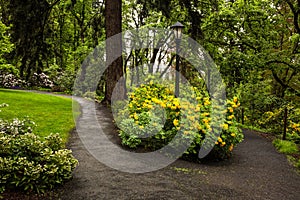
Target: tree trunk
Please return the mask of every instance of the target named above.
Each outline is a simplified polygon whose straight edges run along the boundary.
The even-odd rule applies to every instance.
[[[123,65],[121,53],[122,53],[122,38],[121,34],[113,40],[107,40],[111,37],[122,32],[122,21],[121,12],[122,0],[106,0],[105,5],[105,16],[106,42],[106,65],[108,65],[106,72],[106,80],[105,95],[104,102],[109,103],[113,100],[111,99],[117,100],[124,99],[125,95],[125,82],[123,76]],[[112,59],[116,55],[121,55],[116,59]],[[114,98],[112,95],[115,89]]]

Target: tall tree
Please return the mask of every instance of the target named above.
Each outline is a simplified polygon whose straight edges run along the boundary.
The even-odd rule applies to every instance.
[[[118,96],[113,96],[117,99],[123,99],[125,96],[125,82],[123,76],[123,68],[122,55],[121,57],[122,51],[122,35],[118,33],[122,33],[122,0],[106,0],[105,5],[105,18],[106,40],[106,65],[108,65],[106,72],[106,79],[105,96],[104,101],[109,104],[112,100],[113,91],[116,90],[115,93]],[[115,55],[120,55],[118,58],[114,59]],[[110,37],[114,36],[114,40]],[[114,35],[118,34],[117,36]]]

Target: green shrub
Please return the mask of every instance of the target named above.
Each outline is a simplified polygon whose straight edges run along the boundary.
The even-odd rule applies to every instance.
[[[297,155],[295,158],[294,154],[292,155],[287,155],[288,161],[299,170],[300,170],[300,160]]]
[[[32,133],[31,120],[20,120],[16,119],[11,122],[1,120],[0,123],[0,193],[7,189],[19,189],[30,192],[43,192],[56,186],[71,178],[72,173],[78,162],[72,155],[71,150],[63,149],[64,144],[61,138],[58,134],[52,134],[47,137],[42,139],[38,136]]]
[[[295,142],[298,143],[300,142],[300,123],[299,118],[300,110],[299,108],[295,108],[295,106],[289,105],[285,105],[281,107],[272,111],[265,112],[261,117],[259,123],[261,127],[273,133],[282,133],[283,129],[282,127],[284,123],[283,120],[284,113],[285,111],[285,107],[287,107],[288,111],[288,116],[287,121],[288,125],[287,130],[287,139]]]
[[[242,141],[243,137],[240,129],[235,126],[234,111],[239,105],[237,97],[227,102],[227,106],[226,110],[220,110],[220,112],[225,113],[226,119],[224,124],[214,124],[214,126],[221,126],[222,131],[220,137],[215,137],[213,131],[213,121],[219,120],[211,120],[212,116],[211,112],[212,108],[211,101],[207,95],[196,88],[191,88],[196,92],[188,100],[189,96],[182,98],[175,98],[173,92],[168,88],[150,81],[150,83],[142,85],[129,94],[130,98],[128,106],[124,108],[118,113],[116,122],[120,125],[120,136],[123,144],[131,148],[143,147],[153,150],[159,149],[168,144],[172,141],[172,148],[177,149],[188,144],[189,147],[185,153],[185,155],[193,156],[197,155],[204,139],[210,140],[214,145],[213,153],[215,157],[223,159],[230,156],[233,149],[238,143]],[[179,130],[182,134],[173,142]],[[120,103],[116,102],[116,107],[121,107]],[[196,99],[195,103],[190,99]],[[193,141],[189,145],[189,141]],[[150,135],[154,133],[156,135]]]
[[[277,139],[276,138],[273,142],[273,144],[280,153],[289,154],[297,153],[298,152],[298,148],[296,144],[294,142],[288,141]]]

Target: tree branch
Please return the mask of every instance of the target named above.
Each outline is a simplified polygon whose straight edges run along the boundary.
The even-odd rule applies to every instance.
[[[49,9],[51,9],[57,4],[61,1],[60,0],[56,0],[56,1],[49,5]]]
[[[300,34],[300,29],[298,20],[299,14],[299,9],[298,11],[299,7],[297,10],[291,1],[290,0],[286,0],[287,3],[292,11],[294,16],[293,19],[295,21],[293,21],[296,32]],[[299,5],[299,0],[298,3]]]
[[[283,82],[277,75],[274,70],[272,70],[272,74],[274,78],[283,88],[288,90],[289,91],[293,93],[297,96],[300,97],[300,92],[288,85]]]

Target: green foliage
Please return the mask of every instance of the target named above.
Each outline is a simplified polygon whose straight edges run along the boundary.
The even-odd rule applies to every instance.
[[[300,169],[300,159],[299,159],[296,164],[296,167]]]
[[[0,23],[0,47],[1,45],[0,54],[0,87],[12,87],[17,85],[19,81],[18,77],[19,73],[18,69],[13,66],[14,65],[9,64],[7,60],[7,56],[13,49],[14,45],[10,42],[10,38],[8,32],[9,28],[3,24],[1,20]]]
[[[4,55],[9,53],[11,52],[13,48],[13,44],[10,42],[10,38],[7,33],[7,32],[9,28],[2,23],[2,21],[0,21],[0,47],[1,45],[0,54],[0,71],[1,73],[2,65],[7,64],[7,60],[5,59]]]
[[[227,1],[220,4],[218,12],[212,12],[209,17],[205,18],[201,26],[205,37],[204,47],[209,51],[216,63],[220,66],[220,70],[228,87],[228,91],[231,97],[237,93],[244,108],[245,123],[274,133],[281,133],[283,124],[282,120],[283,116],[282,111],[287,104],[293,105],[294,109],[299,106],[299,87],[299,70],[296,69],[299,64],[299,30],[294,20],[298,20],[294,8],[299,7],[299,2],[296,2],[256,0],[247,1],[241,0]],[[289,124],[297,123],[299,122],[291,120]]]
[[[298,174],[300,171],[299,172],[300,169],[300,160],[298,156],[295,156],[295,154],[293,155],[287,155],[288,161],[294,166],[298,169]]]
[[[53,84],[51,88],[52,91],[55,92],[62,92],[70,94],[72,93],[72,91],[74,84],[75,77],[75,73],[70,66],[66,69],[63,71],[61,71],[60,66],[54,64],[49,68],[44,71],[49,75],[50,80],[52,80]]]
[[[293,154],[298,152],[299,151],[298,146],[294,143],[290,141],[281,140],[279,139],[275,139],[273,142],[273,144],[277,149],[280,153],[289,154]]]
[[[35,2],[29,1],[9,1],[1,3],[0,11],[1,19],[5,24],[11,28],[7,30],[7,35],[11,36],[12,42],[16,48],[8,58],[9,63],[14,64],[19,71],[20,79],[31,82],[31,76],[35,73],[39,74],[50,70],[47,69],[52,68],[53,73],[59,73],[59,77],[67,70],[74,72],[79,68],[82,62],[90,50],[97,45],[100,40],[105,38],[104,31],[104,2],[91,0],[85,1],[75,1],[71,0],[63,1],[48,1],[44,0]],[[8,48],[1,48],[0,53],[0,64],[2,64],[2,51],[10,49]],[[56,86],[60,89],[65,89],[59,80]],[[1,22],[0,29],[0,36],[5,28]],[[60,66],[55,72],[52,66]],[[1,46],[5,47],[2,42],[2,37],[0,37],[0,42]],[[66,90],[69,90],[70,88],[68,83]],[[52,75],[50,72],[46,75]]]
[[[70,150],[62,149],[64,144],[62,140],[58,134],[52,134],[43,140],[38,136],[29,132],[33,129],[25,123],[18,123],[23,121],[15,119],[14,122],[8,122],[0,121],[0,175],[0,187],[2,192],[6,189],[21,189],[28,192],[35,192],[42,193],[58,185],[71,178],[72,172],[78,162],[72,155]]]
[[[298,129],[299,117],[293,110],[299,108],[300,84],[299,64],[300,46],[300,34],[297,10],[300,6],[299,1],[255,0],[214,1],[204,0],[150,0],[122,0],[122,22],[123,30],[150,27],[156,27],[167,28],[176,21],[182,22],[185,26],[183,33],[188,35],[200,43],[208,51],[218,66],[226,85],[230,99],[237,95],[243,107],[246,125],[266,130],[275,133],[282,133],[282,111],[287,104],[293,107],[289,111],[294,119],[289,119],[288,138],[299,143],[299,133]],[[63,1],[33,1],[9,0],[2,3],[0,9],[1,20],[0,27],[0,87],[28,87],[22,79],[28,79],[32,82],[33,74],[43,72],[49,76],[54,85],[52,91],[71,93],[75,76],[87,54],[101,41],[105,41],[104,18],[104,1],[96,1],[92,0],[80,1],[67,0]],[[160,58],[169,56],[158,53],[155,58],[155,49],[148,48],[132,52],[124,59],[124,63],[129,69],[123,70],[129,72],[132,79],[139,79],[147,69],[140,67],[135,71],[135,67],[145,64],[161,62]],[[83,82],[81,95],[92,90],[88,80],[95,80],[95,74],[83,68],[80,73],[87,78]],[[193,72],[188,63],[181,62],[183,69],[187,71],[183,75],[193,84],[198,82],[198,76],[186,76]],[[151,38],[149,46],[160,47]],[[104,91],[104,84],[101,84],[98,91]],[[237,109],[237,116],[241,117],[241,109]],[[170,51],[161,46],[160,51]],[[170,68],[175,63],[170,63]]]
[[[292,165],[293,164],[299,171],[300,169],[300,160],[298,156],[296,156],[300,154],[300,153],[298,145],[293,142],[294,141],[289,141],[285,140],[275,139],[274,141],[273,139],[273,144],[280,153],[283,153],[288,155],[288,158]]]
[[[233,149],[238,143],[242,141],[243,137],[241,130],[236,127],[234,123],[234,110],[239,104],[237,98],[227,102],[227,109],[219,112],[226,112],[226,122],[222,125],[222,132],[219,138],[215,138],[211,126],[213,126],[212,120],[210,115],[211,105],[209,98],[202,94],[195,88],[193,88],[197,95],[192,97],[196,99],[196,105],[193,105],[189,99],[176,99],[170,89],[151,81],[147,84],[142,85],[134,90],[130,95],[130,99],[127,107],[119,113],[119,117],[116,121],[120,126],[120,136],[122,140],[122,144],[132,148],[141,147],[157,150],[170,143],[180,131],[182,135],[172,143],[172,148],[177,149],[191,140],[192,142],[185,153],[187,155],[193,156],[197,155],[204,138],[210,139],[215,146],[213,152],[215,157],[224,159],[229,157]]]

